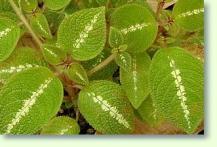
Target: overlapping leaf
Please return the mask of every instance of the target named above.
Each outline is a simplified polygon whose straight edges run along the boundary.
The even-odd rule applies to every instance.
[[[148,8],[145,7],[137,4],[129,4],[122,6],[114,11],[111,16],[111,26],[115,27],[121,31],[124,37],[124,44],[128,44],[128,51],[131,52],[141,52],[147,49],[153,43],[155,39],[157,34],[157,30],[158,30],[156,21],[154,17]]]
[[[133,120],[134,118],[133,111],[130,104],[126,98],[124,94],[119,85],[116,84],[112,82],[106,81],[93,81],[93,82],[83,89],[81,91],[79,94],[79,99],[78,103],[79,109],[82,114],[89,123],[98,131],[102,133],[109,134],[127,134],[131,133],[134,128]]]
[[[60,117],[56,117],[51,120],[48,124],[44,126],[41,132],[42,135],[74,135],[79,133],[80,131],[80,130],[79,126],[75,120],[69,117],[63,116],[58,116]]]
[[[103,50],[105,42],[106,34],[105,13],[105,9],[104,7],[101,7],[97,8],[87,9],[76,12],[69,16],[64,19],[59,28],[58,35],[58,44],[72,54],[72,57],[77,60],[82,61],[91,59],[95,57]]]
[[[182,49],[173,47],[173,48],[162,49],[156,53],[153,59],[150,69],[150,82],[151,94],[156,107],[159,112],[168,120],[174,123],[174,124],[188,133],[193,133],[201,123],[203,119],[203,87],[204,83],[203,74],[203,64],[196,58]]]
[[[42,67],[35,67],[37,68],[32,68],[19,73],[9,79],[9,80],[2,88],[0,92],[0,134],[33,134],[42,128],[42,126],[46,124],[58,111],[60,107],[62,101],[63,93],[63,88],[61,83],[58,78],[54,77],[53,73],[46,68]]]
[[[151,61],[150,58],[147,53],[138,53],[132,55],[132,69],[127,71],[122,68],[120,70],[120,79],[122,86],[126,93],[126,94],[134,108],[138,108],[146,98],[148,95],[150,91],[149,89],[148,78],[149,66]]]
[[[20,29],[15,22],[9,19],[4,18],[0,18],[0,62],[3,61],[9,57],[12,52],[15,48],[19,39],[20,35]]]
[[[204,22],[203,23],[204,15],[204,1],[202,0],[179,0],[175,5],[173,10],[173,14],[175,18],[175,22],[177,23],[184,28],[190,31],[198,30],[203,28]]]

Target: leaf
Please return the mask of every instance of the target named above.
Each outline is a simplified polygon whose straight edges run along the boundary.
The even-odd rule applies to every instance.
[[[179,24],[181,26],[189,31],[193,31],[201,29],[204,27],[204,21],[203,23],[204,15],[204,1],[202,0],[179,0],[175,5],[173,11],[173,15],[175,18],[175,22]]]
[[[112,77],[113,74],[117,69],[118,68],[114,61],[113,61],[106,66],[97,72],[96,72],[89,78],[92,80],[107,79],[111,77]],[[91,70],[93,68],[99,64],[108,57],[109,57],[110,53],[111,52],[107,50],[103,50],[98,56],[93,59],[89,60],[90,61],[85,61],[81,63],[86,70],[87,71]]]
[[[69,52],[75,60],[84,61],[92,59],[98,55],[100,54],[100,53],[103,49],[105,44],[106,34],[105,13],[105,9],[104,7],[100,7],[98,8],[86,9],[76,12],[69,16],[64,19],[59,28],[58,35],[58,44]]]
[[[105,134],[127,134],[131,133],[134,127],[133,120],[134,118],[133,111],[122,90],[120,86],[112,82],[101,80],[103,81],[94,81],[87,86],[83,89],[81,91],[79,94],[78,104],[79,108],[80,111],[87,121],[98,131]]]
[[[45,63],[45,62],[37,51],[31,48],[23,47],[21,48],[15,49],[14,51],[8,59],[3,62],[0,63],[0,83],[2,83],[4,84],[7,80],[9,78],[13,75],[19,72],[26,70],[30,68],[41,66],[47,66]]]
[[[38,5],[38,1],[36,0],[19,0],[19,3],[22,9],[26,12],[30,13],[34,11],[37,7]]]
[[[43,55],[46,61],[51,64],[56,65],[61,63],[65,61],[63,60],[65,60],[67,55],[66,54],[63,50],[53,45],[49,44],[43,44]]]
[[[47,9],[55,10],[59,10],[65,7],[69,4],[71,0],[44,0],[46,8],[47,7],[49,8]]]
[[[44,126],[41,132],[42,135],[72,135],[79,134],[80,130],[79,126],[75,120],[69,117],[63,116],[58,116],[60,117],[56,117],[51,120],[48,124]]]
[[[203,65],[199,60],[195,58],[190,54],[180,48],[171,47],[173,48],[162,49],[157,52],[154,57],[150,67],[150,81],[151,95],[158,111],[162,114],[165,119],[174,123],[178,127],[182,129],[186,132],[190,134],[194,132],[197,128],[201,122],[203,118],[203,87],[204,83],[203,74]]]
[[[142,52],[146,50],[154,41],[156,37],[158,28],[157,25],[156,21],[154,17],[148,8],[145,7],[137,4],[127,4],[123,6],[122,6],[114,11],[111,16],[111,26],[116,28],[121,31],[124,37],[124,44],[128,44],[128,51],[133,53],[138,52]]]
[[[8,81],[2,88],[0,92],[0,134],[33,134],[42,128],[42,126],[48,122],[58,111],[60,107],[62,101],[63,95],[63,87],[59,79],[55,77],[51,71],[46,68],[42,67],[35,67],[37,68],[32,68],[19,73],[11,77]]]
[[[33,16],[32,17],[30,20],[31,25],[35,32],[37,32],[37,34],[43,37],[48,39],[52,39],[52,35],[50,30],[48,22],[45,16],[43,15],[45,14],[39,13],[38,13]]]
[[[124,53],[117,54],[115,60],[117,65],[118,65],[123,69],[121,70],[125,70],[127,72],[131,70],[132,66],[132,58],[130,54],[126,52],[122,52]]]
[[[147,97],[150,92],[149,88],[148,79],[149,73],[148,75],[149,70],[149,66],[151,62],[149,55],[147,53],[143,52],[143,53],[132,54],[132,67],[130,71],[126,71],[121,68],[120,71],[120,80],[123,88],[126,93],[126,94],[134,108],[137,109]]]
[[[15,46],[16,46],[20,36],[20,29],[16,24],[15,22],[9,19],[1,18],[0,19],[0,62],[1,62],[8,58],[15,48]]]
[[[123,44],[124,40],[122,33],[117,29],[113,27],[110,28],[109,39],[109,43],[112,48],[116,48]]]
[[[73,63],[73,65],[72,63],[67,71],[69,78],[75,82],[82,85],[87,85],[89,82],[86,71],[85,70],[82,65],[81,65],[77,63]]]
[[[143,121],[147,122],[149,126],[155,127],[155,126],[160,124],[162,121],[162,119],[156,108],[155,104],[154,104],[152,99],[151,96],[148,96],[146,100],[143,101],[143,102],[137,110],[137,111],[142,119]]]

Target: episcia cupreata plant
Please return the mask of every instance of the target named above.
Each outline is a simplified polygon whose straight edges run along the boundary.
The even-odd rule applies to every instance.
[[[150,3],[143,0],[90,0],[0,0],[0,134],[11,135],[27,134],[32,135],[64,135],[87,134],[197,134],[204,129],[204,66],[204,42],[203,28],[204,4],[202,0],[179,0],[175,2],[168,0],[158,0],[156,8]]]

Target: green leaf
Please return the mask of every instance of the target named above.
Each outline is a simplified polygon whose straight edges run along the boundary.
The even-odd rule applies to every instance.
[[[35,49],[24,47],[16,49],[14,51],[8,59],[3,62],[0,63],[0,83],[4,83],[3,84],[7,81],[8,78],[15,74],[24,70],[26,70],[30,68],[41,66],[46,66],[45,62],[40,55]]]
[[[82,65],[81,65],[77,63],[74,63],[70,65],[69,69],[67,69],[67,72],[70,79],[79,84],[83,85],[87,85],[89,82],[86,71],[85,70]]]
[[[69,16],[64,19],[59,28],[58,35],[58,44],[72,54],[72,57],[76,60],[83,61],[91,59],[97,56],[103,49],[105,44],[106,36],[105,12],[105,7],[100,7],[98,8],[87,9],[76,12]]]
[[[43,55],[46,61],[51,64],[56,65],[61,63],[65,61],[67,55],[66,54],[63,50],[53,45],[49,44],[43,44],[42,49],[43,47]]]
[[[30,13],[34,11],[36,9],[38,5],[38,1],[36,0],[19,0],[21,8],[26,12]]]
[[[148,75],[149,70],[149,66],[151,62],[151,60],[148,54],[144,52],[142,53],[132,54],[132,67],[130,71],[126,71],[121,68],[120,71],[120,80],[123,88],[133,107],[137,109],[147,97],[150,92],[149,88],[148,79],[149,73]]]
[[[203,74],[204,76],[203,68],[203,64],[197,59],[183,49],[179,48],[171,47],[173,48],[162,49],[157,52],[154,57],[150,67],[150,83],[151,93],[152,97],[157,109],[161,114],[162,112],[163,117],[172,122],[178,127],[182,129],[186,132],[190,134],[194,132],[203,120],[203,103],[204,91],[203,87],[204,83]]]
[[[123,70],[125,70],[127,72],[131,70],[132,66],[132,58],[130,54],[126,52],[122,52],[124,53],[117,54],[115,58],[116,64],[120,66],[122,69]]]
[[[136,4],[128,4],[118,8],[112,13],[111,20],[111,26],[115,27],[121,31],[124,37],[124,44],[128,44],[128,51],[131,52],[141,52],[146,50],[154,41],[156,37],[158,28],[157,23],[154,17],[150,11],[146,7]]]
[[[41,132],[42,135],[72,135],[79,134],[80,130],[79,126],[75,120],[69,117],[63,116],[58,116],[60,117],[56,117],[51,120],[48,124],[44,126]]]
[[[9,19],[4,18],[0,18],[0,62],[3,61],[8,58],[15,48],[15,46],[16,46],[20,36],[20,29],[16,24],[15,22]]]
[[[114,61],[113,61],[106,66],[100,70],[94,73],[90,78],[92,80],[107,79],[111,77],[112,77],[113,74],[117,69],[118,68]],[[90,70],[99,64],[103,61],[108,57],[110,56],[110,51],[106,50],[103,51],[96,57],[95,58],[88,61],[82,62],[83,67],[88,71]]]
[[[122,33],[117,29],[113,27],[110,28],[109,39],[109,43],[112,48],[116,48],[123,44],[124,40]]]
[[[43,15],[45,14],[39,13],[38,13],[33,16],[32,17],[30,20],[31,25],[35,32],[39,35],[43,37],[48,39],[52,39],[52,35],[50,30],[48,22],[45,16]]]
[[[175,18],[175,22],[177,23],[184,28],[190,31],[198,30],[203,28],[204,26],[204,1],[202,0],[179,0],[175,5],[173,11],[173,15]]]
[[[155,104],[154,104],[152,99],[151,96],[148,96],[146,100],[143,101],[143,102],[137,110],[137,111],[142,119],[142,120],[146,122],[151,126],[153,127],[161,123],[162,121],[162,119],[156,108]]]
[[[0,92],[0,134],[33,134],[42,128],[42,126],[46,124],[58,111],[60,107],[62,101],[63,95],[63,87],[59,79],[55,77],[51,71],[46,68],[42,67],[35,67],[37,68],[32,68],[19,73],[11,77],[8,81],[2,88]]]
[[[79,108],[80,111],[87,121],[98,131],[105,134],[127,134],[131,133],[134,128],[133,120],[134,118],[133,111],[129,103],[119,85],[112,82],[101,80],[103,81],[94,81],[88,85],[88,86],[81,90],[79,94],[78,104]]]
[[[45,4],[45,5],[48,9],[55,10],[59,10],[65,7],[69,4],[71,0],[44,0]]]

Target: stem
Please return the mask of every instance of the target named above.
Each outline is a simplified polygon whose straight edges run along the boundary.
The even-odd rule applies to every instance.
[[[28,22],[24,15],[23,15],[21,11],[16,5],[13,0],[9,0],[9,2],[11,6],[17,15],[23,23],[33,38],[40,48],[41,50],[42,44],[42,43],[35,33],[34,32]]]
[[[88,72],[88,76],[90,76],[96,72],[100,70],[110,63],[112,61],[115,59],[116,54],[111,54],[111,55],[99,64],[89,71]]]

